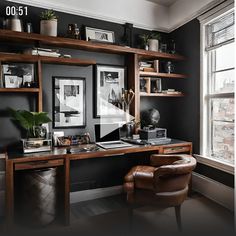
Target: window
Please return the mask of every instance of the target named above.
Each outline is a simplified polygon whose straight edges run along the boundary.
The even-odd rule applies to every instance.
[[[202,66],[203,70],[202,87],[202,114],[201,119],[202,125],[202,129],[201,155],[210,158],[210,159],[232,165],[234,164],[234,104],[235,62],[234,55],[235,50],[234,35],[234,11],[228,11],[228,12],[214,18],[204,24],[202,30],[204,31],[202,41],[203,39],[203,55]]]

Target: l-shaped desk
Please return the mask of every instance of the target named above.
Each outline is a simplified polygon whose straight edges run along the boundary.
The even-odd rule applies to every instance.
[[[43,152],[28,154],[22,154],[14,152],[6,153],[6,221],[8,226],[11,226],[14,222],[14,176],[16,171],[25,170],[29,170],[53,167],[61,167],[62,173],[60,176],[61,186],[64,186],[59,199],[62,207],[60,210],[60,214],[64,223],[67,225],[70,223],[70,161],[92,158],[96,158],[118,156],[126,156],[126,154],[135,153],[155,151],[160,154],[166,154],[185,153],[192,154],[192,143],[184,141],[171,139],[173,140],[169,144],[152,146],[134,145],[132,147],[113,149],[106,150],[101,148],[99,148],[93,151],[88,151],[92,144],[76,146],[71,146],[70,149],[71,153],[68,152],[68,147],[55,148],[50,152]]]

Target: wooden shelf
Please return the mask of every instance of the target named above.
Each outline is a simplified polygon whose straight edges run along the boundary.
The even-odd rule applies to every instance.
[[[153,77],[168,78],[177,78],[175,79],[182,78],[187,78],[187,75],[182,74],[166,73],[149,72],[148,72],[140,71],[139,74],[141,77]]]
[[[184,95],[183,93],[177,94],[173,94],[159,93],[140,93],[140,96],[145,97],[183,97]]]
[[[88,66],[96,64],[96,61],[94,60],[85,60],[74,58],[64,58],[58,57],[38,56],[25,54],[5,53],[0,53],[0,61],[3,62],[29,62],[34,63],[38,61],[41,61],[42,63],[51,64],[71,65],[82,66]]]
[[[46,36],[39,34],[33,33],[17,32],[9,30],[0,30],[0,39],[10,41],[24,43],[30,43],[44,45],[48,45],[58,47],[67,48],[71,48],[79,50],[83,50],[90,51],[107,53],[116,54],[137,54],[141,60],[142,58],[146,59],[160,59],[181,60],[185,60],[185,57],[177,54],[171,54],[145,50],[110,44],[99,43],[95,43],[82,40],[58,37]]]
[[[40,89],[38,88],[0,88],[0,92],[3,93],[1,92],[5,93],[9,93],[13,92],[20,93],[39,93]]]

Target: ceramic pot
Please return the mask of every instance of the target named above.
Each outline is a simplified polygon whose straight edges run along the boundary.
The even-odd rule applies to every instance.
[[[40,34],[46,35],[49,36],[55,36],[56,38],[57,34],[57,19],[53,19],[55,20],[41,20],[40,23]]]
[[[17,18],[9,18],[11,19],[7,19],[6,22],[6,28],[10,30],[15,31],[21,32],[23,31],[22,24],[21,20]]]
[[[149,39],[148,42],[148,47],[150,51],[158,51],[159,49],[159,40],[155,39]]]

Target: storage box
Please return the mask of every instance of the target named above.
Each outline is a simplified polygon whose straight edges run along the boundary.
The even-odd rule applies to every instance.
[[[146,129],[142,129],[139,131],[140,137],[140,139],[144,140],[148,140],[160,138],[166,138],[167,136],[167,130],[163,128],[156,128],[154,129],[150,129],[144,130]]]
[[[44,151],[51,151],[52,147],[52,140],[50,139],[22,139],[23,151],[25,153],[43,152]]]

